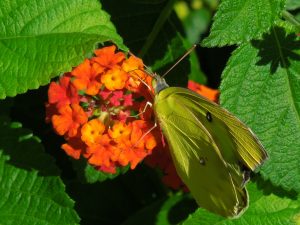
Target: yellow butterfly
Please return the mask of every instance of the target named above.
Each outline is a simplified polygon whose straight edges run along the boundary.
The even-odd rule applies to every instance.
[[[236,117],[226,110],[213,102],[186,88],[170,87],[166,84],[165,79],[153,73],[153,87],[155,91],[154,106],[154,110],[156,118],[170,147],[170,151],[178,174],[184,183],[186,184],[199,206],[225,217],[237,217],[248,207],[248,197],[245,185],[249,178],[249,171],[253,171],[265,161],[269,157],[261,144],[252,131]]]

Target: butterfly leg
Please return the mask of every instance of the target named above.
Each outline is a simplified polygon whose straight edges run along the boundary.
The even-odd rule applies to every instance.
[[[131,116],[128,117],[137,117],[141,115],[146,112],[147,108],[147,107],[151,107],[152,109],[152,103],[148,101],[147,103],[146,101],[146,104],[141,112],[135,115]]]
[[[141,136],[137,142],[133,145],[133,148],[137,146],[141,140],[142,141],[152,130],[154,130],[157,126],[156,120],[154,124],[146,133],[145,133]]]

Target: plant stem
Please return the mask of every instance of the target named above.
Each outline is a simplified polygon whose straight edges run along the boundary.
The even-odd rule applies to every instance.
[[[150,48],[154,41],[157,37],[167,19],[168,19],[173,9],[174,4],[176,0],[169,0],[164,8],[161,12],[151,32],[148,36],[146,41],[145,44],[141,50],[138,55],[142,58],[147,52],[149,48]]]
[[[296,26],[298,30],[299,28],[300,30],[300,23],[292,14],[285,10],[284,10],[282,15],[283,15],[284,18],[292,24]]]

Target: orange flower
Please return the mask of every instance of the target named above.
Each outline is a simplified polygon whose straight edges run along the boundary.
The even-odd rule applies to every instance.
[[[116,122],[111,129],[108,130],[108,133],[113,140],[117,142],[120,142],[121,139],[128,139],[131,133],[132,129],[131,124],[127,125],[124,123],[120,122]]]
[[[142,80],[150,86],[151,86],[151,83],[146,82],[149,77],[151,81],[152,80],[148,73],[144,71],[144,65],[142,60],[134,56],[130,56],[129,58],[125,60],[122,64],[122,69],[128,73],[129,73],[131,77],[133,77],[136,81],[140,81]]]
[[[118,163],[123,166],[125,166],[129,164],[130,162],[130,168],[133,169],[137,166],[137,164],[141,162],[148,154],[146,150],[143,147],[137,146],[132,145],[132,142],[126,139],[123,139],[122,141],[118,143],[117,148],[121,150],[120,151],[118,158]]]
[[[133,157],[132,155],[130,162],[130,167],[131,169],[135,169],[135,167],[149,154],[143,149],[136,149],[131,153],[133,153]]]
[[[156,147],[157,143],[155,137],[149,133],[146,137],[145,143],[146,141],[145,147],[146,149],[151,150]]]
[[[112,45],[112,46],[102,48],[94,51],[97,57],[94,57],[92,60],[97,63],[102,67],[107,68],[105,69],[110,69],[114,68],[117,64],[122,62],[125,58],[125,57],[124,53],[120,52],[116,53],[115,54],[116,46]]]
[[[125,166],[129,164],[131,157],[132,159],[132,148],[131,144],[129,140],[123,139],[122,141],[118,143],[117,148],[118,150],[119,148],[119,153],[120,154],[116,155],[116,160],[121,166]]]
[[[101,81],[105,86],[107,89],[112,91],[117,90],[123,89],[128,78],[127,74],[122,70],[118,68],[112,68],[114,69],[110,70],[101,76]]]
[[[79,101],[79,96],[78,96],[76,88],[71,84],[69,76],[63,76],[59,81],[59,83],[53,82],[51,82],[49,87],[48,94],[49,103],[53,104],[57,104],[57,108],[67,105],[71,103],[78,103]]]
[[[189,89],[194,91],[199,94],[211,100],[211,101],[218,102],[219,95],[219,91],[214,89],[212,89],[204,85],[196,83],[196,82],[189,80],[188,83],[188,87]]]
[[[82,63],[76,67],[75,67],[71,73],[76,79],[73,82],[74,86],[79,90],[83,90],[86,89],[89,82],[89,78],[91,71],[90,61],[87,59],[85,59],[83,63]]]
[[[143,73],[144,76],[143,70],[144,72],[144,65],[142,60],[141,59],[134,56],[130,56],[129,58],[125,60],[122,64],[122,69],[127,72],[129,72],[134,71],[139,72],[139,71]]]
[[[81,140],[84,142],[89,146],[90,146],[96,143],[100,143],[99,142],[102,137],[103,132],[105,131],[105,127],[103,123],[98,119],[93,119],[86,123],[85,123],[81,129],[81,135],[82,133]]]
[[[136,120],[132,122],[132,126],[131,141],[133,145],[143,148],[145,147],[146,149],[151,150],[156,146],[156,142],[154,137],[151,133],[150,131],[153,127],[153,125],[151,125],[145,121],[143,120]]]
[[[130,143],[127,144],[127,149],[131,150],[129,154],[127,151],[127,155],[130,155],[129,160],[131,167],[131,169],[134,169],[138,163],[140,163],[147,155],[151,154],[152,150],[156,147],[157,143],[154,136],[153,135],[150,131],[150,130],[153,126],[149,124],[143,120],[136,120],[132,122],[132,130],[131,134]]]
[[[99,70],[97,74],[97,72],[91,64],[89,59],[85,59],[85,61],[74,69],[71,73],[74,77],[77,77],[73,81],[74,86],[79,90],[84,90],[86,94],[91,95],[96,95],[101,87],[101,84],[99,80],[97,80],[98,73],[103,71]]]
[[[88,119],[87,116],[81,107],[77,104],[72,104],[71,106],[69,105],[59,108],[58,111],[60,115],[54,115],[52,118],[52,123],[54,128],[57,132],[58,134],[63,135],[67,133],[69,137],[73,137],[76,136],[78,128],[83,124],[87,122]]]
[[[71,146],[68,144],[66,143],[61,146],[61,147],[66,153],[68,155],[75,159],[79,159],[81,154],[81,151],[83,150],[79,149],[75,149]]]
[[[116,158],[116,154],[120,153],[119,152],[119,151],[116,147],[111,144],[111,140],[109,136],[106,134],[102,136],[102,137],[99,141],[99,143],[88,147],[87,151],[91,156],[88,160],[89,163],[96,166],[113,167],[114,167],[114,162],[113,164],[112,158]]]
[[[145,137],[143,137],[143,132],[142,128],[144,124],[144,121],[140,120],[137,120],[132,122],[132,126],[131,141],[132,145],[139,148],[143,148],[144,146],[145,141]]]
[[[86,154],[85,152],[86,146],[80,139],[80,133],[78,136],[78,133],[75,137],[68,139],[68,143],[63,144],[61,147],[68,155],[75,159],[79,159],[82,153],[84,155]],[[79,139],[78,137],[79,135]]]
[[[138,58],[133,56],[131,56],[123,62],[122,67],[123,70],[129,73],[129,78],[126,85],[127,88],[132,91],[137,92],[141,89],[139,88],[145,87],[145,83],[146,84],[146,88],[150,87],[151,89],[152,83],[152,77],[147,74],[144,70],[144,65],[141,59]]]

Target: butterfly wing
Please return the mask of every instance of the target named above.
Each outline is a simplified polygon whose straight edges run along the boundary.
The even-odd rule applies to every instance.
[[[237,118],[225,109],[201,96],[196,93],[184,88],[176,88],[176,95],[179,95],[182,102],[189,105],[194,111],[198,111],[198,116],[205,116],[207,120],[200,120],[206,128],[212,135],[217,145],[222,148],[221,154],[227,163],[236,162],[237,160],[244,166],[253,171],[265,161],[269,157],[261,144],[252,131],[243,123]]]
[[[250,169],[255,169],[264,159],[266,155],[262,147],[249,129],[227,111],[221,108],[217,105],[207,100],[195,93],[183,88],[170,87],[163,90],[155,97],[154,109],[159,123],[170,146],[172,156],[177,172],[183,181],[188,187],[199,205],[211,211],[227,217],[233,217],[239,215],[247,206],[248,197],[244,185],[247,179],[246,173],[241,165],[245,165]]]

